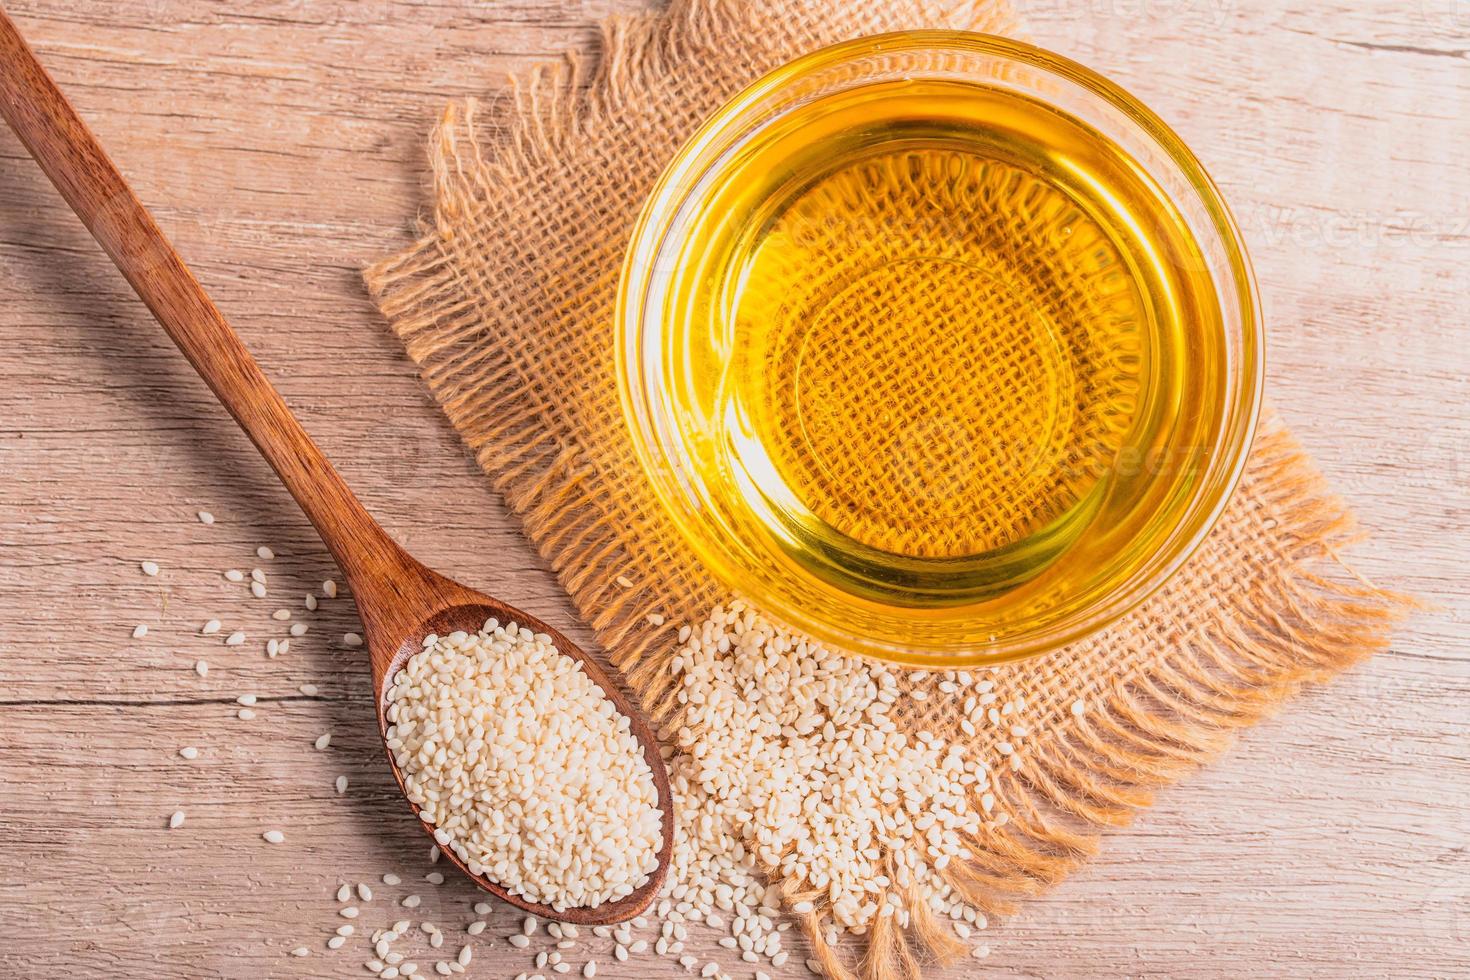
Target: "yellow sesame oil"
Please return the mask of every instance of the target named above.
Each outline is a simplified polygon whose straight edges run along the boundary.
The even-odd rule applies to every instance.
[[[1222,379],[1208,376],[1224,338],[1220,312],[1194,238],[1168,198],[1121,148],[1078,120],[1013,91],[942,80],[901,80],[814,98],[754,135],[725,162],[720,183],[701,198],[664,294],[663,312],[680,336],[666,394],[678,418],[695,420],[703,435],[690,443],[703,493],[732,534],[769,540],[772,554],[851,601],[922,609],[967,604],[999,631],[1022,620],[1048,594],[1104,591],[1136,570],[1168,531],[1157,516],[1189,493],[1199,468],[1194,455],[1215,443]]]

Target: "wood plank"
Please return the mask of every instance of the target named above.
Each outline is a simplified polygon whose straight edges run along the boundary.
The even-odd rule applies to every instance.
[[[1470,715],[1470,591],[1462,561],[1470,535],[1470,108],[1470,16],[1457,0],[1391,5],[1260,0],[1152,0],[1107,4],[1025,3],[1030,36],[1112,75],[1176,125],[1226,191],[1252,248],[1270,321],[1271,395],[1373,533],[1354,565],[1440,603],[1401,632],[1392,652],[1293,703],[1215,766],[1168,792],[1073,880],[993,929],[986,968],[1004,976],[1449,976],[1470,973]],[[328,955],[336,885],[396,871],[425,899],[415,918],[462,930],[475,895],[464,883],[426,884],[427,856],[375,755],[363,658],[339,640],[355,624],[347,596],[323,606],[285,657],[265,658],[263,640],[286,632],[269,611],[292,607],[332,569],[309,527],[8,134],[0,133],[0,593],[0,781],[2,968],[18,976],[364,976],[365,942]],[[567,602],[455,440],[362,293],[357,270],[406,241],[425,204],[424,137],[446,99],[503,92],[502,76],[571,46],[590,51],[595,16],[641,4],[536,0],[494,3],[312,0],[225,4],[12,0],[8,8],[292,404],[385,526],[425,559],[554,621],[569,621]],[[501,907],[476,945],[471,975],[515,976],[530,962],[503,942],[513,918]],[[683,971],[650,955],[619,965],[596,940],[599,977],[671,977]],[[270,596],[254,601],[219,572],[262,564],[270,572]],[[238,649],[196,631],[211,616],[250,634]],[[360,922],[376,928],[407,887],[381,889]],[[232,698],[247,690],[269,698],[253,722],[237,720]],[[690,944],[704,958],[732,959],[701,931]],[[276,848],[258,836],[270,824],[289,834]],[[174,754],[188,742],[206,751],[192,764]],[[144,557],[164,566],[157,580],[137,571]],[[183,829],[164,829],[174,808],[189,815]],[[316,753],[310,741],[328,729],[333,747]],[[352,781],[343,797],[330,784],[340,771]],[[975,960],[938,975],[970,976]]]

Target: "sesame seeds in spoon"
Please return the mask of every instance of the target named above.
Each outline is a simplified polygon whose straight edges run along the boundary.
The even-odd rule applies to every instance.
[[[305,431],[8,19],[0,9],[0,113],[183,353],[256,446],[317,529],[355,594],[371,666],[380,730],[386,736],[390,710],[390,686],[397,705],[417,704],[415,692],[458,670],[469,670],[478,699],[446,708],[466,710],[507,741],[490,754],[504,762],[528,730],[526,712],[548,707],[551,713],[533,716],[572,746],[602,746],[598,771],[580,770],[570,755],[553,772],[560,806],[535,810],[524,797],[533,783],[454,784],[460,793],[436,799],[426,792],[464,768],[443,743],[418,743],[416,754],[403,755],[413,732],[393,732],[400,749],[389,758],[400,786],[421,795],[424,828],[448,841],[444,855],[487,891],[542,917],[589,924],[616,922],[633,917],[650,903],[663,881],[672,844],[670,792],[664,766],[647,722],[604,670],[566,637],[523,611],[431,571],[408,554],[373,520]],[[593,857],[630,840],[644,847],[649,835],[599,826],[599,820],[633,813],[637,829],[648,813],[613,796],[604,808],[573,805],[630,788],[639,805],[659,812],[654,862],[631,861],[637,872],[622,880],[628,861],[607,859],[614,880],[598,875],[598,866],[562,856],[591,839]],[[525,675],[496,673],[472,650],[440,638],[471,637],[488,651],[496,647],[495,629],[512,623],[529,632],[539,658]],[[514,831],[526,834],[546,859],[523,868],[496,862],[496,847]],[[416,684],[394,686],[395,673],[426,652],[441,663],[414,666]],[[416,724],[454,728],[454,720],[434,708]],[[522,873],[518,890],[492,878],[495,871]],[[621,781],[604,776],[609,759],[623,765]],[[502,805],[522,818],[519,824],[494,817]],[[615,717],[613,735],[600,723]],[[567,897],[587,899],[588,905],[568,904]],[[640,749],[642,769],[630,761]],[[464,806],[466,795],[481,804]]]

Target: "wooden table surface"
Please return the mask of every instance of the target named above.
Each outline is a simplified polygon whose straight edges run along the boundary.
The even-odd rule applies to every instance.
[[[1470,3],[1463,1],[1025,0],[1031,36],[1108,73],[1158,109],[1198,151],[1236,208],[1256,261],[1270,327],[1270,394],[1374,534],[1354,559],[1361,572],[1440,603],[1400,632],[1391,652],[1291,704],[1216,766],[1164,794],[1085,871],[992,932],[985,968],[1003,976],[1445,976],[1470,974],[1470,534]],[[462,882],[428,885],[426,846],[391,787],[372,728],[365,657],[340,641],[355,619],[346,596],[307,614],[302,601],[333,569],[306,522],[8,133],[0,132],[0,904],[0,972],[21,977],[365,976],[366,940],[327,954],[339,883],[403,876],[363,905],[363,933],[405,915],[389,905],[413,891],[458,948],[475,894]],[[10,0],[10,11],[292,404],[381,521],[420,557],[552,620],[568,621],[567,601],[460,447],[364,294],[358,270],[406,242],[425,197],[425,134],[446,98],[502,92],[505,73],[595,40],[594,18],[638,3],[595,0],[251,0]],[[469,975],[512,977],[529,963],[503,942],[513,917],[497,908]],[[682,976],[669,959],[614,963],[598,942],[599,977]],[[269,612],[283,606],[310,629],[275,660],[262,647],[287,631]],[[270,595],[252,600],[222,569],[266,569]],[[259,694],[255,720],[237,719],[236,695]],[[733,962],[703,933],[690,946]],[[211,617],[225,623],[219,636],[197,635]],[[282,846],[261,841],[267,828],[285,830]]]

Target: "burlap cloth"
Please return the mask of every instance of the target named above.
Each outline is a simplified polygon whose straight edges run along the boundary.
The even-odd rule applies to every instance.
[[[575,58],[537,71],[515,84],[511,120],[500,132],[481,132],[474,104],[450,106],[432,138],[435,213],[415,246],[367,271],[369,288],[449,417],[652,714],[671,711],[673,633],[681,623],[699,624],[726,595],[694,562],[653,500],[624,429],[614,374],[614,297],[623,254],[640,207],[663,165],[704,118],[754,78],[802,53],[850,37],[897,29],[949,27],[1007,34],[1017,26],[999,2],[776,0],[676,0],[665,14],[607,21],[597,70],[589,79]],[[942,695],[907,703],[903,722],[966,742],[974,756],[992,760],[998,808],[1011,818],[969,842],[972,858],[947,869],[948,880],[982,910],[1004,913],[1011,901],[1057,881],[1095,849],[1098,830],[1127,822],[1152,793],[1222,750],[1233,730],[1255,722],[1303,682],[1320,681],[1385,645],[1401,601],[1344,573],[1335,552],[1353,534],[1351,518],[1286,431],[1268,416],[1233,504],[1196,557],[1146,606],[1113,628],[1058,653],[995,671],[1003,700],[1024,695],[1030,735],[1018,771],[1002,763],[989,734],[961,735],[956,710]],[[866,935],[867,950],[830,950],[813,920],[804,924],[828,973],[845,976],[857,952],[865,976],[915,975],[925,954],[950,955],[958,945],[950,931],[919,915],[906,935],[885,918]],[[651,625],[650,611],[664,613],[667,625]]]

